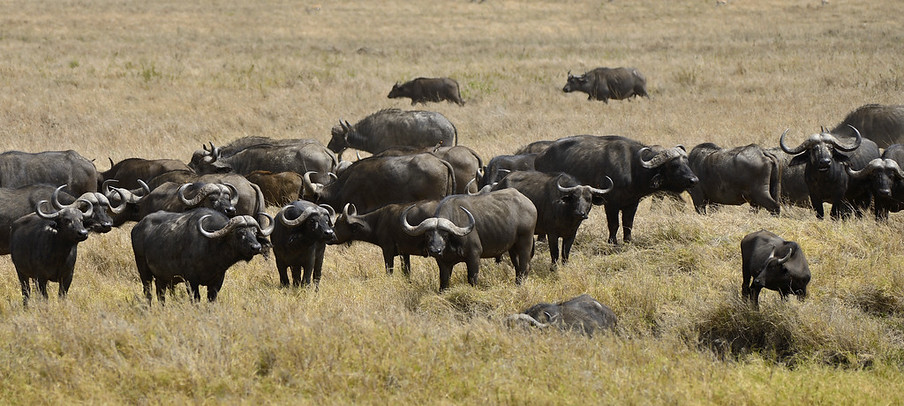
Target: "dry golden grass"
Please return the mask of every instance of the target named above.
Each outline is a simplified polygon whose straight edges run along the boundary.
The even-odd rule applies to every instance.
[[[515,287],[511,265],[483,262],[478,287],[468,287],[459,265],[450,290],[439,295],[437,266],[430,259],[414,258],[411,280],[384,274],[378,249],[364,244],[328,248],[320,291],[279,289],[274,262],[258,258],[231,268],[217,303],[191,304],[182,290],[165,307],[144,305],[126,227],[82,243],[74,283],[65,302],[53,297],[24,310],[12,262],[0,258],[0,398],[5,403],[267,403],[742,404],[901,404],[904,361],[904,216],[894,214],[886,226],[867,219],[842,222],[817,221],[807,209],[789,208],[778,218],[730,206],[709,215],[645,201],[640,206],[632,245],[609,247],[603,213],[598,208],[580,230],[571,263],[551,272],[546,247],[540,244],[527,283]],[[278,1],[155,2],[11,0],[0,5],[0,150],[75,149],[107,170],[109,158],[187,158],[208,140],[219,145],[246,135],[327,140],[330,127],[340,118],[353,121],[381,108],[411,106],[385,97],[393,83],[419,76],[451,76],[459,81],[467,105],[431,104],[424,108],[442,112],[458,126],[461,143],[478,150],[485,160],[532,141],[578,134],[620,134],[652,144],[774,145],[785,127],[797,138],[840,121],[847,112],[865,103],[903,103],[904,3],[897,1],[732,1],[720,6],[714,1],[462,1],[300,2]],[[808,301],[783,303],[766,291],[759,314],[740,303],[740,238],[763,227],[800,243],[814,271]],[[540,301],[556,301],[589,292],[620,316],[618,331],[590,338],[554,332],[507,330],[500,319]],[[562,94],[566,72],[579,73],[597,66],[635,66],[648,77],[649,100],[588,102],[583,94]]]

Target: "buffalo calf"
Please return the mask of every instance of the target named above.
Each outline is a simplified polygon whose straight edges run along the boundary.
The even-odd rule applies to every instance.
[[[757,306],[760,292],[763,288],[778,291],[784,301],[789,294],[795,294],[801,301],[807,296],[807,286],[811,277],[806,257],[797,243],[792,241],[787,241],[773,233],[765,230],[761,230],[746,235],[741,242],[742,268],[743,277],[742,288],[742,295]]]

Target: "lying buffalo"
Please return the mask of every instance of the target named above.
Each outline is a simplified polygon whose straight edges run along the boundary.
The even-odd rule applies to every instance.
[[[579,76],[575,76],[569,73],[566,84],[562,91],[567,92],[580,91],[588,94],[588,100],[601,100],[607,103],[609,99],[621,100],[639,96],[644,97],[649,97],[645,89],[646,79],[636,68],[615,68],[599,67]]]
[[[589,336],[600,330],[613,330],[617,323],[617,317],[612,310],[587,294],[584,294],[574,298],[554,304],[542,303],[532,306],[521,313],[509,316],[506,321],[511,327],[520,324],[542,328],[553,326],[562,330],[579,331]]]
[[[724,149],[712,143],[704,143],[693,148],[689,155],[689,164],[691,169],[699,178],[699,183],[688,190],[697,212],[704,214],[708,205],[714,204],[740,205],[748,202],[754,208],[763,207],[778,216],[780,210],[781,183],[780,170],[780,163],[777,157],[755,144],[729,149]]]
[[[388,94],[388,98],[410,98],[412,105],[419,103],[448,101],[453,102],[459,105],[464,105],[460,92],[458,83],[453,79],[444,77],[438,78],[428,78],[420,77],[402,84],[396,83]]]
[[[384,109],[370,115],[353,125],[343,121],[331,129],[331,140],[326,147],[340,155],[347,148],[352,148],[377,154],[393,147],[432,147],[438,144],[445,146],[453,146],[458,144],[457,129],[446,117],[439,113],[426,111],[403,111],[399,109]]]
[[[742,259],[742,271],[743,275],[742,290],[742,295],[757,306],[760,292],[763,288],[778,291],[784,301],[790,293],[795,295],[802,301],[807,295],[807,286],[811,276],[806,258],[798,244],[792,241],[787,241],[773,233],[765,230],[761,230],[749,234],[744,237],[740,244]]]
[[[868,104],[860,107],[848,114],[842,122],[832,129],[831,133],[843,137],[851,138],[856,137],[852,128],[856,128],[861,132],[863,137],[873,141],[881,148],[887,148],[892,145],[904,143],[904,105],[890,105]]]

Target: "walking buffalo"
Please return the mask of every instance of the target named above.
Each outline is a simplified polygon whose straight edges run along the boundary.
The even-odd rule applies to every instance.
[[[863,137],[873,141],[881,148],[887,148],[892,145],[904,143],[904,105],[890,105],[868,104],[860,107],[848,114],[843,121],[830,132],[837,136],[851,138],[856,137],[853,129],[857,129],[861,132]]]
[[[566,85],[562,90],[567,93],[575,91],[580,91],[588,94],[588,100],[601,100],[608,104],[608,99],[621,100],[639,96],[644,97],[649,97],[645,89],[646,79],[636,68],[615,68],[599,67],[579,76],[574,76],[569,72]]]
[[[146,298],[151,303],[151,283],[155,282],[158,302],[165,303],[165,289],[173,290],[176,283],[185,282],[194,301],[200,300],[200,286],[207,286],[207,297],[210,302],[215,300],[222,286],[227,269],[240,260],[250,261],[255,255],[261,254],[268,242],[266,238],[273,230],[272,217],[268,228],[263,228],[253,216],[238,216],[230,218],[219,212],[204,207],[182,213],[159,211],[145,217],[131,230],[131,241],[138,271]]]
[[[856,128],[852,128],[856,137],[849,143],[844,143],[830,133],[813,134],[795,148],[788,147],[784,142],[789,130],[784,131],[780,139],[780,146],[787,153],[794,156],[789,165],[805,165],[805,176],[812,206],[818,219],[824,218],[823,202],[831,202],[832,206],[830,214],[833,220],[848,216],[853,212],[859,216],[862,210],[870,205],[870,196],[866,188],[851,183],[846,168],[857,170],[863,169],[872,159],[879,158],[879,150],[875,143],[862,137]]]
[[[336,212],[329,206],[323,205],[319,206],[313,203],[302,200],[297,200],[282,208],[277,215],[270,238],[272,243],[281,286],[288,287],[290,282],[288,272],[290,268],[294,286],[309,285],[313,280],[314,286],[319,286],[326,243],[335,241],[336,237],[331,224],[331,218]]]
[[[806,258],[802,250],[796,242],[785,240],[773,233],[765,230],[761,230],[747,235],[741,240],[742,270],[743,275],[742,290],[742,295],[757,306],[760,292],[763,288],[778,291],[784,301],[790,293],[795,295],[802,301],[808,293],[806,288],[811,276]]]
[[[780,188],[781,190],[780,164],[777,157],[755,144],[729,149],[724,149],[712,143],[704,143],[693,148],[689,155],[689,163],[691,170],[699,177],[699,182],[688,190],[698,213],[705,214],[708,205],[714,204],[740,205],[748,202],[754,208],[764,207],[776,216],[780,213]]]
[[[612,181],[612,189],[604,199],[609,233],[608,242],[616,245],[619,225],[618,214],[622,213],[624,242],[630,242],[634,219],[640,200],[644,197],[661,190],[679,193],[697,184],[698,178],[689,167],[687,153],[682,145],[667,149],[657,146],[649,147],[628,138],[617,136],[578,135],[559,139],[537,157],[535,164],[537,170],[545,172],[563,172],[574,176],[579,183],[597,188],[609,188]]]
[[[554,304],[546,303],[540,303],[530,307],[521,313],[509,316],[506,320],[507,324],[514,326],[522,323],[531,326],[542,328],[553,326],[562,330],[571,331],[579,331],[591,337],[598,330],[613,330],[617,323],[617,317],[612,310],[587,294],[584,294],[574,298]]]
[[[467,268],[467,280],[472,286],[476,285],[481,258],[497,258],[508,251],[515,269],[515,282],[520,285],[528,275],[534,247],[533,237],[537,216],[536,209],[531,201],[515,189],[506,189],[477,195],[452,195],[442,200],[433,216],[413,226],[408,222],[405,211],[400,217],[404,231],[413,236],[423,236],[426,242],[428,254],[436,259],[439,268],[440,291],[449,288],[452,270],[455,264],[465,261]]]
[[[534,171],[521,171],[511,173],[494,186],[492,190],[511,188],[516,189],[532,201],[537,210],[537,221],[534,232],[537,235],[547,235],[552,263],[556,264],[559,258],[558,238],[562,237],[562,264],[567,262],[579,226],[588,216],[593,204],[602,204],[604,195],[611,190],[611,179],[608,189],[600,189],[579,184],[575,178],[567,174],[550,174]]]
[[[354,125],[342,121],[331,129],[331,140],[326,147],[340,155],[347,148],[352,148],[377,154],[393,147],[432,147],[438,144],[445,146],[453,146],[458,144],[457,129],[446,117],[439,113],[426,111],[403,111],[399,109],[384,109],[370,115],[361,120]]]
[[[419,103],[448,101],[453,102],[459,105],[464,105],[460,92],[458,83],[454,80],[450,78],[428,78],[420,77],[402,84],[396,83],[388,94],[388,98],[410,98],[412,106]]]
[[[34,213],[23,216],[11,224],[10,232],[9,251],[19,279],[23,296],[23,304],[27,306],[30,294],[30,279],[34,279],[42,296],[47,297],[47,281],[59,283],[59,297],[65,296],[72,282],[74,267],[77,257],[77,245],[88,238],[89,232],[83,224],[84,218],[90,216],[94,209],[89,202],[82,200],[77,201],[54,212],[44,212],[42,208],[50,202],[44,200],[36,203]],[[82,207],[87,207],[83,212]]]

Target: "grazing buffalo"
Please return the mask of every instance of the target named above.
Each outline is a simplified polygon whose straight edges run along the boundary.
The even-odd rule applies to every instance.
[[[363,241],[379,246],[382,251],[386,273],[393,274],[395,256],[402,255],[402,271],[405,276],[410,276],[410,255],[427,256],[425,240],[420,236],[410,236],[403,229],[399,221],[403,212],[412,205],[412,203],[401,204],[390,204],[364,214],[358,214],[354,205],[347,204],[335,222],[334,228],[337,239],[332,243],[337,244],[347,243],[353,241]],[[433,215],[439,203],[438,199],[413,202],[413,208],[406,211],[406,220],[410,223],[419,223]]]
[[[888,213],[901,211],[904,207],[904,172],[901,167],[904,162],[904,147],[900,144],[895,144],[886,149],[881,158],[872,159],[861,171],[847,169],[848,175],[854,183],[865,185],[874,199],[873,207],[876,221],[887,221]]]
[[[881,148],[887,148],[892,145],[904,143],[904,105],[890,105],[868,104],[860,107],[848,114],[844,120],[830,132],[838,136],[850,138],[856,137],[852,128],[858,129],[863,137],[873,141]]]
[[[237,151],[232,156],[222,156],[219,149],[212,145],[209,150],[205,147],[194,152],[192,159],[188,166],[197,173],[204,174],[232,172],[242,175],[247,175],[258,170],[270,171],[274,173],[287,172],[304,173],[310,171],[318,173],[328,173],[334,171],[338,164],[338,160],[334,153],[315,140],[292,140],[297,142],[289,144],[265,144],[253,145]]]
[[[98,190],[100,176],[97,172],[93,163],[74,151],[69,150],[65,151],[51,151],[36,153],[30,153],[15,151],[10,151],[0,154],[0,187],[11,188],[38,184],[61,185],[68,185],[65,191],[74,196],[79,196],[87,192],[94,192]]]
[[[319,206],[313,203],[302,200],[297,200],[282,208],[277,215],[271,236],[277,269],[279,273],[281,286],[288,287],[290,282],[288,272],[290,268],[294,286],[308,286],[313,280],[314,286],[319,286],[326,244],[335,241],[336,237],[331,224],[331,218],[336,212],[329,206],[323,205]],[[302,268],[304,272],[302,277]]]
[[[811,276],[806,258],[802,250],[796,242],[785,240],[773,233],[765,230],[761,230],[746,235],[741,242],[742,268],[743,275],[742,290],[742,295],[757,306],[760,292],[763,288],[778,291],[784,301],[790,293],[795,295],[802,301],[807,295],[806,288]]]
[[[235,187],[230,184],[206,183],[190,183],[180,184],[168,182],[154,189],[144,196],[133,206],[126,210],[114,215],[114,225],[118,227],[128,221],[139,221],[148,215],[157,211],[178,212],[183,212],[200,207],[210,208],[231,218],[237,214],[236,205],[240,199]],[[119,192],[125,194],[129,191],[124,190]]]
[[[303,180],[300,174],[293,172],[285,172],[275,173],[268,171],[255,171],[245,176],[250,182],[256,184],[261,190],[265,201],[268,206],[278,206],[287,204],[296,200],[301,196],[303,189]]]
[[[448,101],[453,102],[459,105],[464,105],[460,92],[458,83],[454,80],[450,78],[426,78],[420,77],[402,84],[396,83],[388,94],[388,98],[410,98],[412,106],[419,103]]]
[[[535,165],[537,170],[545,172],[563,172],[574,176],[580,184],[601,188],[610,187],[610,178],[614,188],[605,197],[605,207],[609,233],[608,243],[616,244],[619,225],[618,214],[622,213],[624,241],[630,242],[634,219],[640,200],[644,197],[661,190],[679,193],[693,186],[698,182],[698,178],[689,167],[687,154],[682,146],[666,149],[658,146],[648,147],[636,141],[621,136],[604,136],[580,135],[559,139],[537,157]]]
[[[550,174],[534,171],[520,171],[511,173],[494,186],[492,190],[514,188],[530,199],[537,209],[537,221],[534,232],[537,235],[547,235],[552,263],[555,265],[559,258],[558,238],[562,237],[562,264],[567,262],[579,226],[588,216],[593,204],[602,204],[604,195],[611,190],[611,181],[608,189],[601,189],[579,184],[573,176],[566,174]]]
[[[272,232],[273,224],[264,229],[253,216],[228,217],[221,213],[207,208],[200,208],[182,213],[159,211],[145,217],[131,230],[131,240],[138,271],[146,298],[151,303],[151,282],[155,281],[157,298],[162,305],[165,301],[165,289],[173,290],[176,283],[186,282],[190,294],[196,301],[200,300],[199,285],[207,286],[207,297],[210,302],[215,300],[222,286],[227,269],[240,260],[250,261],[254,256],[263,252],[267,236]]]
[[[729,149],[724,149],[712,143],[704,143],[693,148],[689,155],[689,163],[691,170],[699,177],[699,183],[687,190],[693,200],[697,213],[705,214],[708,205],[713,204],[740,205],[748,202],[754,208],[763,207],[776,216],[780,211],[780,195],[781,183],[779,158],[755,144]]]
[[[446,117],[439,113],[426,111],[403,111],[399,109],[384,109],[370,115],[361,120],[354,125],[342,121],[331,129],[331,140],[326,147],[340,155],[347,148],[352,148],[377,154],[393,147],[432,147],[438,144],[445,146],[453,146],[458,144],[456,128]]]
[[[84,218],[90,216],[94,210],[90,203],[81,200],[53,212],[44,212],[42,207],[50,202],[45,200],[36,203],[34,213],[23,216],[11,224],[9,249],[20,283],[23,296],[23,304],[27,306],[30,293],[30,279],[34,279],[42,296],[47,297],[47,281],[59,282],[59,297],[66,296],[72,281],[74,267],[77,257],[77,245],[88,238],[89,232],[83,224]],[[83,212],[82,207],[88,207]]]
[[[171,182],[179,184],[192,183],[209,183],[228,184],[233,186],[238,193],[238,201],[235,205],[237,215],[254,215],[265,210],[266,204],[259,188],[243,176],[235,173],[222,173],[199,175],[191,171],[171,171],[158,176],[150,180],[148,184],[152,190],[167,182]]]
[[[521,325],[543,328],[551,326],[567,331],[579,331],[591,337],[597,330],[613,330],[617,323],[617,317],[612,310],[587,294],[584,294],[574,298],[554,304],[546,303],[540,303],[530,307],[521,313],[509,316],[505,321],[511,326]]]
[[[579,76],[568,74],[568,79],[563,91],[567,93],[575,91],[580,91],[588,94],[588,100],[601,100],[608,104],[608,99],[621,100],[639,96],[644,97],[649,97],[645,89],[646,79],[636,68],[613,68],[599,67]]]
[[[515,282],[520,285],[528,275],[534,247],[533,237],[537,216],[537,211],[531,200],[513,188],[475,195],[451,195],[440,202],[433,216],[413,226],[408,222],[405,211],[400,217],[404,231],[413,236],[423,236],[426,242],[428,254],[436,259],[439,268],[440,291],[448,289],[454,264],[466,262],[469,285],[476,286],[479,270],[480,258],[496,258],[508,252],[515,269]],[[463,227],[456,224],[468,224]]]
[[[333,207],[343,207],[348,203],[352,203],[362,212],[368,212],[388,204],[410,202],[421,200],[439,200],[448,195],[453,193],[455,189],[454,169],[449,163],[429,153],[383,157],[379,156],[371,157],[355,162],[334,181],[325,185],[311,182],[309,172],[303,176],[304,184],[304,199],[321,204],[327,204]]]
[[[114,164],[111,159],[111,169],[100,173],[101,177],[101,187],[103,182],[115,180],[117,187],[129,189],[136,189],[142,187],[139,181],[146,181],[164,173],[177,170],[189,170],[189,167],[181,161],[172,159],[157,159],[151,160],[139,158],[128,158]]]
[[[534,154],[538,154],[543,152],[551,145],[556,141],[554,140],[539,140],[531,143],[517,150],[514,154],[517,155]]]
[[[473,149],[460,145],[446,147],[440,146],[428,148],[399,147],[388,149],[377,155],[380,156],[396,156],[427,152],[433,154],[439,158],[451,164],[454,170],[456,183],[455,194],[463,194],[469,192],[468,187],[468,181],[474,178],[474,174],[483,166],[482,159]]]
[[[538,154],[530,153],[531,154],[511,155],[500,155],[491,159],[488,164],[477,173],[478,183],[478,189],[488,185],[492,185],[500,181],[511,172],[520,171],[530,171],[535,169],[535,161]]]
[[[867,188],[851,183],[845,167],[860,171],[872,160],[879,157],[879,150],[875,143],[862,137],[857,129],[853,129],[856,137],[849,143],[844,143],[830,133],[813,134],[795,148],[788,147],[784,141],[789,130],[784,131],[780,139],[780,146],[788,155],[795,155],[789,165],[805,165],[804,172],[811,203],[818,219],[824,218],[823,201],[832,203],[830,214],[833,220],[848,216],[853,212],[860,217],[862,209],[869,207],[870,197]]]

